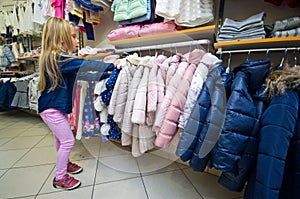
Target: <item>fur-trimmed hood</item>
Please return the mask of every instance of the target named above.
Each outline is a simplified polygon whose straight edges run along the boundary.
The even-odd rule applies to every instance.
[[[267,80],[266,85],[266,93],[267,91],[269,97],[272,97],[278,94],[284,94],[286,91],[291,89],[296,91],[299,92],[300,88],[300,66],[297,67],[287,68],[286,68],[282,70],[276,70],[272,72]]]

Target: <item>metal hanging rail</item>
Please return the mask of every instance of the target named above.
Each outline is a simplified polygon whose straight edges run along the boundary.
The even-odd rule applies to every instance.
[[[118,54],[128,52],[143,51],[147,50],[164,49],[180,47],[185,47],[199,45],[210,45],[213,43],[209,40],[207,39],[203,39],[201,40],[195,40],[183,42],[172,43],[155,45],[146,46],[129,48],[120,49],[116,49],[115,52],[116,53]]]
[[[296,51],[294,50],[300,51],[300,47],[288,47],[286,48],[272,48],[256,49],[248,49],[232,50],[224,50],[226,51],[221,50],[221,48],[218,49],[216,53],[217,54],[224,54],[239,53],[243,53],[260,52],[265,52],[267,53],[273,51]]]

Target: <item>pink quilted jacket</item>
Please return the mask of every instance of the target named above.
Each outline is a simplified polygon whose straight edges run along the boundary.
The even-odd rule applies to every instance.
[[[178,118],[179,118],[181,111],[184,106],[186,99],[187,94],[193,77],[193,75],[196,69],[196,65],[194,64],[190,64],[188,68],[185,72],[184,76],[180,82],[175,94],[167,111],[166,115],[159,132],[155,141],[155,145],[159,147],[167,147],[173,138],[177,131]]]
[[[156,113],[155,122],[153,128],[153,130],[157,133],[158,133],[161,126],[165,117],[168,107],[169,107],[174,96],[178,86],[179,86],[178,82],[180,82],[185,72],[189,65],[189,63],[187,62],[181,62],[179,65],[177,70],[173,77],[170,81],[169,85],[167,86],[166,93],[164,97],[161,105],[158,109]]]

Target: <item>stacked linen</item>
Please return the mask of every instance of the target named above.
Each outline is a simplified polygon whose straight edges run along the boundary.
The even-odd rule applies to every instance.
[[[202,25],[213,21],[214,20],[213,9],[214,2],[211,0],[179,0],[175,1],[171,0],[156,0],[155,14],[165,18],[165,19],[170,20],[174,20],[175,24],[179,26],[188,27],[194,27]]]
[[[296,36],[300,36],[300,17],[293,17],[286,19],[282,20],[278,20],[274,22],[274,24],[272,32],[271,37],[285,37]]]
[[[248,18],[243,21],[237,21],[227,18],[225,19],[220,31],[217,41],[220,42],[237,40],[258,39],[264,38],[266,37],[266,33],[264,29],[264,23],[263,19],[264,15],[264,12],[260,12],[262,13],[256,14]]]

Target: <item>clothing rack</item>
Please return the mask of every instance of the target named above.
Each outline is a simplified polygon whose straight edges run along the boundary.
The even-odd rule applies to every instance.
[[[147,50],[164,49],[174,48],[181,47],[186,47],[198,45],[209,45],[213,43],[210,40],[206,39],[202,39],[200,40],[195,40],[183,42],[171,43],[166,44],[154,45],[138,47],[128,48],[121,49],[117,49],[116,48],[115,53],[120,54],[127,52],[143,51]]]
[[[256,49],[248,49],[232,50],[225,50],[223,51],[220,49],[217,50],[216,54],[223,54],[240,53],[245,53],[245,52],[249,54],[252,52],[265,52],[267,53],[271,51],[300,51],[300,47],[288,47],[286,48],[272,48]]]

